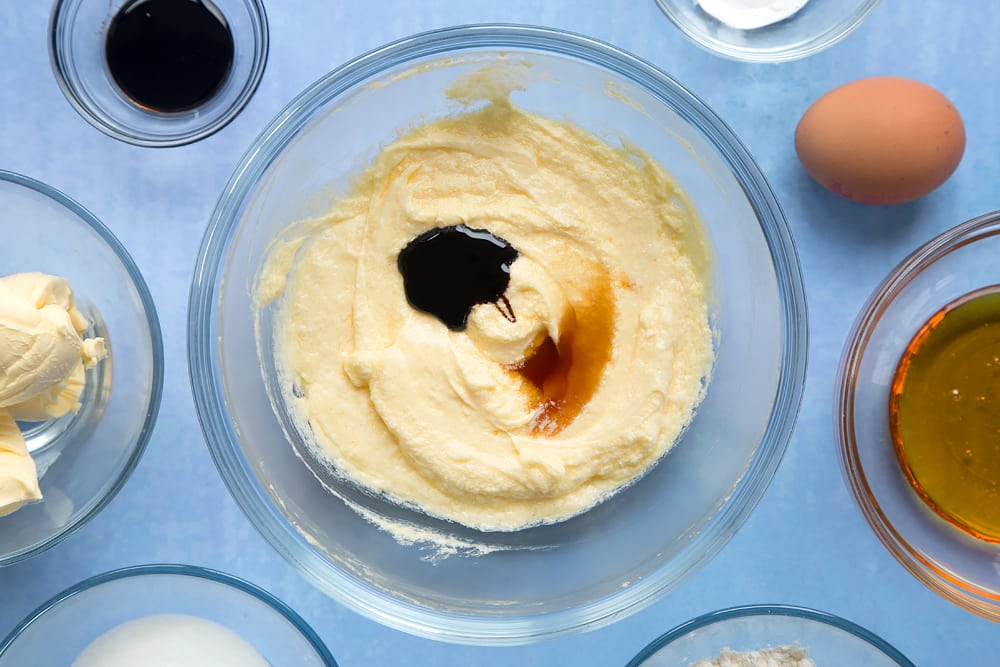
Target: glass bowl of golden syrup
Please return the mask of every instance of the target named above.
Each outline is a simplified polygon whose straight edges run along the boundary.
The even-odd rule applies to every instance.
[[[261,0],[57,0],[52,13],[49,40],[51,60],[56,79],[71,104],[88,122],[112,137],[135,145],[157,147],[177,146],[201,140],[225,126],[242,110],[256,89],[264,71],[268,52],[268,30],[266,16]]]
[[[1000,557],[1000,261],[1000,211],[967,221],[937,236],[906,258],[878,287],[857,318],[843,352],[837,377],[834,416],[844,474],[866,520],[894,557],[925,585],[954,603],[991,620],[1000,621],[1000,582],[995,565]]]

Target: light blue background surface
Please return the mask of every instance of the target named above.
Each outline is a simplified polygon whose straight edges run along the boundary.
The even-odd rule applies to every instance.
[[[880,634],[918,665],[995,665],[999,662],[1000,626],[951,605],[918,583],[879,545],[850,498],[839,468],[831,417],[833,383],[842,343],[860,306],[888,271],[916,246],[954,224],[1000,207],[1000,39],[1000,5],[962,0],[884,0],[862,27],[838,45],[805,60],[778,65],[743,64],[718,58],[686,41],[649,0],[591,2],[520,0],[337,1],[266,0],[272,38],[269,64],[259,90],[242,114],[221,132],[192,146],[161,150],[136,148],[104,136],[81,119],[65,100],[52,75],[47,52],[48,3],[41,0],[1,0],[0,5],[0,167],[46,181],[82,203],[106,223],[130,251],[150,285],[162,324],[167,368],[160,417],[145,456],[125,488],[97,518],[69,539],[30,561],[0,570],[0,637],[41,602],[78,580],[112,568],[151,562],[183,562],[220,569],[257,583],[288,602],[316,629],[343,667],[366,665],[622,665],[660,633],[702,612],[737,604],[774,602],[804,605],[839,614]],[[500,649],[448,645],[409,636],[364,619],[316,591],[264,543],[228,495],[210,459],[195,417],[186,365],[187,293],[198,245],[216,198],[241,153],[289,99],[325,72],[360,53],[413,32],[455,24],[490,21],[521,22],[563,28],[605,40],[663,68],[712,106],[748,145],[781,200],[798,244],[810,304],[810,362],[804,402],[790,447],[776,479],[748,523],[718,557],[664,600],[605,629],[537,645]],[[943,187],[915,204],[877,208],[852,204],[822,190],[806,177],[795,157],[791,135],[801,114],[820,94],[851,79],[880,74],[906,75],[932,84],[953,100],[966,121],[968,145],[962,165]]]

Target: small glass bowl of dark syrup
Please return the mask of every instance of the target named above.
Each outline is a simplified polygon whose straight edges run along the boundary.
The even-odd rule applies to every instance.
[[[110,136],[135,145],[154,147],[178,146],[200,140],[221,129],[241,111],[255,91],[264,72],[268,51],[268,30],[265,9],[258,0],[57,0],[50,21],[50,54],[56,79],[71,104],[87,121]]]

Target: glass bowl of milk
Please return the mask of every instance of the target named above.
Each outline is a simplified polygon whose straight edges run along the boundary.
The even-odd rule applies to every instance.
[[[111,571],[78,583],[46,602],[22,621],[0,645],[0,667],[24,667],[28,665],[64,665],[74,667],[120,667],[142,665],[197,667],[268,667],[272,665],[295,665],[303,667],[336,667],[336,662],[313,630],[298,614],[272,595],[254,585],[224,573],[186,565],[144,565]]]
[[[817,53],[840,41],[860,26],[877,5],[879,0],[657,0],[657,4],[667,17],[690,39],[701,47],[730,59],[757,62],[779,62],[795,60]]]

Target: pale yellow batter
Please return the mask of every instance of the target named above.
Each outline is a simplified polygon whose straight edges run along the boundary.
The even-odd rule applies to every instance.
[[[343,476],[431,514],[485,530],[508,530],[561,520],[583,511],[640,476],[673,445],[703,395],[714,357],[705,282],[708,264],[700,226],[672,179],[640,151],[612,146],[574,126],[522,112],[502,97],[475,111],[424,124],[383,149],[347,195],[323,219],[300,222],[273,247],[258,282],[259,305],[276,307],[274,352],[287,402],[303,433]],[[431,228],[460,224],[488,230],[517,248],[506,296],[517,319],[513,323],[493,303],[475,306],[465,331],[452,331],[433,316],[416,311],[406,300],[396,258],[410,240]],[[547,338],[569,360],[568,387],[555,402],[519,369]]]

